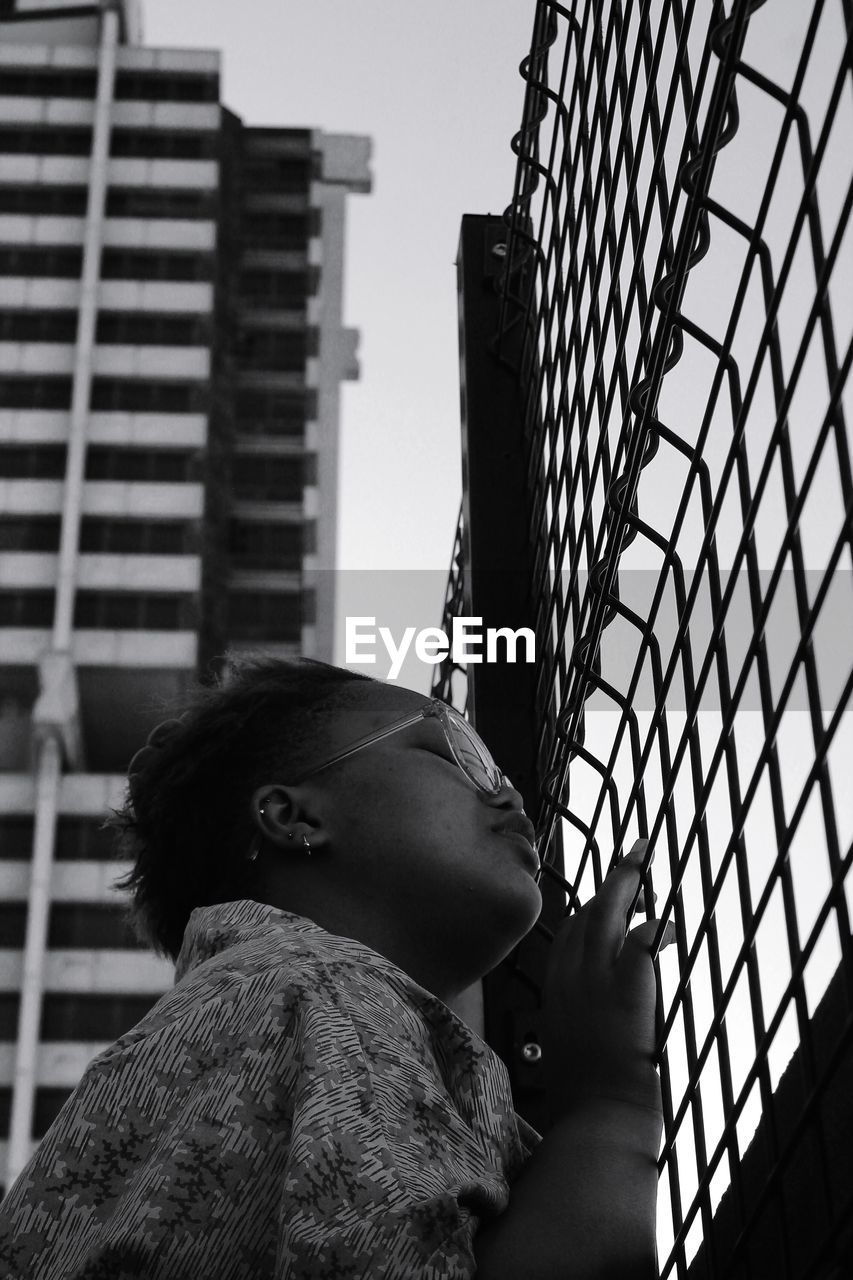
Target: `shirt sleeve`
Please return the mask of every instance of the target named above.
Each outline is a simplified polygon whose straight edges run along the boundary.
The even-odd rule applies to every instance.
[[[180,996],[144,1034],[131,1035],[95,1060],[0,1210],[0,1254],[10,1266],[8,1274],[34,1280],[103,1280],[107,1277],[183,1280],[248,1277],[276,1280],[400,1280],[461,1280],[476,1273],[472,1242],[481,1220],[505,1209],[509,1190],[500,1151],[454,1105],[405,1008],[388,995],[356,1021],[341,994],[343,980],[322,968],[285,982],[280,973],[235,978],[202,1001]],[[493,1106],[507,1108],[497,1094]]]
[[[474,1115],[463,1116],[451,1098],[422,1029],[406,1004],[376,990],[358,992],[358,1018],[352,1018],[338,990],[320,980],[313,1000],[301,1006],[298,1036],[300,1071],[294,1099],[292,1131],[282,1189],[277,1280],[359,1280],[363,1277],[410,1277],[414,1280],[463,1280],[477,1272],[472,1244],[481,1221],[503,1211],[510,1195],[500,1144],[488,1136],[515,1127],[516,1118],[495,1078],[493,1091],[486,1077],[482,1106],[496,1123],[479,1123]]]

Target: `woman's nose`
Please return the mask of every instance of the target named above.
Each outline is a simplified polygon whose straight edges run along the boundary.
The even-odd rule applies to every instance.
[[[498,807],[509,807],[521,811],[525,808],[523,799],[519,791],[515,788],[507,775],[502,775],[502,780],[500,790],[492,796],[483,796],[488,802]]]

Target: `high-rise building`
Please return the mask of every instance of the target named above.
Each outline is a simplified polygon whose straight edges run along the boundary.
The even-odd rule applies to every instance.
[[[355,332],[342,327],[343,232],[347,193],[370,190],[369,139],[306,129],[249,127],[220,103],[220,54],[144,47],[134,0],[93,4],[0,0],[0,1178],[15,1174],[96,1051],[134,1023],[172,981],[171,965],[135,950],[110,887],[121,870],[100,827],[106,808],[121,801],[126,765],[169,699],[197,676],[212,676],[226,648],[332,656],[339,382],[357,376]]]

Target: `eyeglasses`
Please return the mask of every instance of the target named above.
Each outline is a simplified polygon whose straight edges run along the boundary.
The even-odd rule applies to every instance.
[[[359,740],[330,759],[292,778],[291,785],[297,785],[332,765],[350,757],[366,747],[425,719],[435,718],[439,721],[452,756],[470,782],[479,790],[491,796],[496,796],[505,785],[510,785],[483,742],[463,717],[453,708],[438,700],[433,700],[416,713],[401,719]]]

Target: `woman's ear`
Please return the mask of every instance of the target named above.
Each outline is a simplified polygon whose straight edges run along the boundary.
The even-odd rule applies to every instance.
[[[318,824],[310,818],[300,800],[296,789],[279,784],[265,784],[254,792],[250,805],[252,819],[262,836],[278,847],[291,850],[303,848],[306,841],[315,847],[325,842],[325,836],[319,831]]]
[[[286,840],[294,815],[294,804],[288,788],[278,784],[267,784],[255,790],[251,802],[251,814],[253,821],[263,835],[278,844],[282,837]]]

